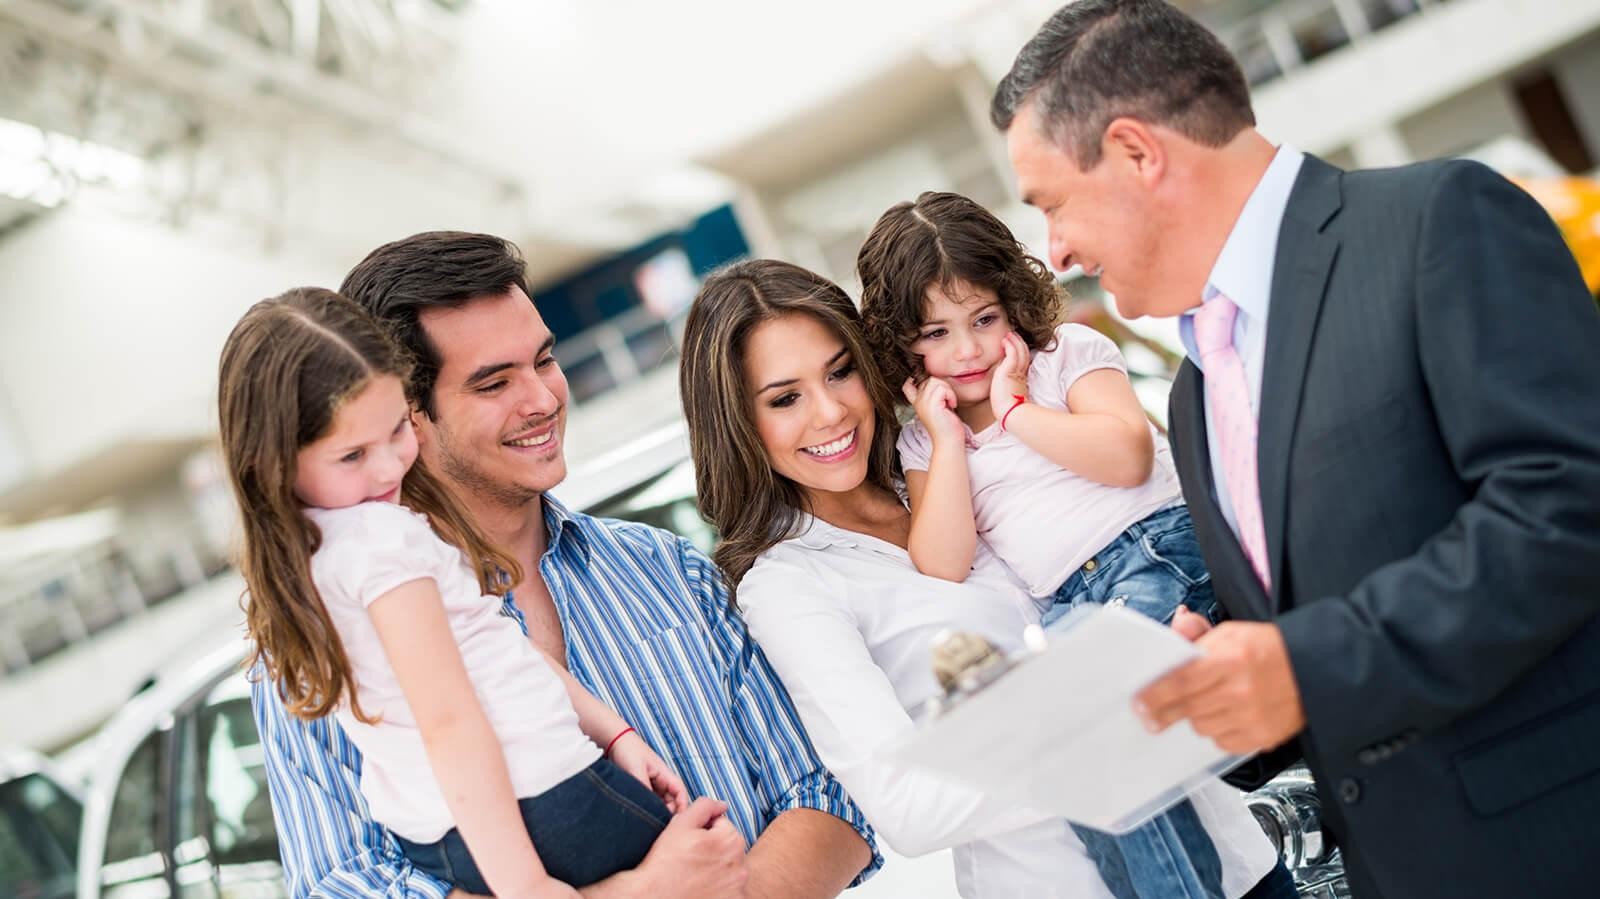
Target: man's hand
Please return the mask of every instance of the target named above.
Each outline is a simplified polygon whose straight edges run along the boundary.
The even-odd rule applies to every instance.
[[[724,816],[726,803],[703,797],[691,803],[686,810],[674,816],[640,865],[629,874],[630,894],[655,899],[741,899],[748,875],[745,860],[746,845],[742,836]]]
[[[1135,699],[1135,710],[1153,732],[1159,732],[1179,720],[1188,719],[1196,732],[1213,740],[1222,750],[1241,755],[1276,747],[1300,732],[1305,726],[1303,707],[1282,636],[1275,624],[1228,621],[1212,629],[1201,616],[1181,610],[1172,623],[1175,630],[1197,644],[1204,654],[1146,687]]]

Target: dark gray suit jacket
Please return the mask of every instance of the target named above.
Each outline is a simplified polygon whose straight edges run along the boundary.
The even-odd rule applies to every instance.
[[[1170,420],[1175,460],[1219,597],[1233,618],[1276,621],[1284,634],[1309,725],[1286,753],[1304,755],[1318,779],[1332,828],[1345,846],[1358,896],[1395,898],[1600,895],[1592,862],[1600,848],[1600,315],[1553,223],[1525,193],[1476,163],[1451,161],[1348,174],[1308,156],[1294,187],[1279,237],[1268,324],[1258,434],[1260,491],[1274,590],[1265,596],[1216,505],[1206,440],[1202,374],[1186,361],[1173,388]]]

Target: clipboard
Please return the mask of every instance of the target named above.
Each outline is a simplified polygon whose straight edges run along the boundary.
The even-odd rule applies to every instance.
[[[884,749],[891,764],[927,769],[960,784],[1111,834],[1127,833],[1172,806],[1204,783],[1236,766],[1245,758],[1225,753],[1182,720],[1157,736],[1149,733],[1131,708],[1134,695],[1159,676],[1200,655],[1197,647],[1157,622],[1122,607],[1088,606],[1075,610],[1049,629],[1043,650],[1013,656],[1006,671],[976,691],[927,714],[913,731]]]

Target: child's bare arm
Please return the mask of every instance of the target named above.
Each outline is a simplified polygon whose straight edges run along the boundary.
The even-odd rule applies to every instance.
[[[613,762],[658,794],[672,812],[682,811],[688,806],[689,798],[684,783],[668,764],[655,753],[618,713],[589,691],[561,664],[547,652],[540,650],[547,662],[563,681],[574,709],[578,716],[580,729],[597,745],[609,751]]]
[[[429,762],[454,820],[493,893],[503,896],[572,896],[576,893],[548,876],[528,836],[511,782],[502,748],[473,687],[452,632],[435,581],[425,578],[404,583],[369,603],[368,612],[422,736]]]
[[[976,550],[976,532],[964,440],[964,429],[954,411],[955,395],[945,382],[932,377],[917,387],[908,381],[903,389],[932,440],[932,450],[927,471],[907,470],[905,474],[912,515],[908,552],[919,573],[960,583],[969,575]]]
[[[546,661],[563,682],[572,705],[578,716],[580,729],[600,747],[604,747],[628,726],[622,717],[580,684],[562,664],[547,652],[540,650]]]
[[[1065,398],[1068,411],[1049,408],[1027,401],[1010,409],[1018,396],[1028,399],[1025,370],[1027,354],[1020,337],[1014,334],[1007,336],[1007,358],[995,374],[992,400],[998,417],[1006,413],[1005,429],[1034,451],[1067,470],[1094,481],[1117,487],[1137,487],[1150,478],[1154,457],[1154,444],[1147,417],[1125,374],[1113,368],[1087,372],[1072,383]]]

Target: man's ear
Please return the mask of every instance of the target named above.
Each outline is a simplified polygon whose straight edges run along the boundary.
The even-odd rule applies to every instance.
[[[1168,162],[1167,149],[1160,136],[1143,121],[1130,117],[1122,117],[1114,120],[1108,125],[1102,139],[1102,154],[1125,173],[1148,186],[1154,185],[1164,175]]]
[[[416,406],[412,406],[409,413],[410,419],[419,448],[425,445],[431,437],[431,419]]]

